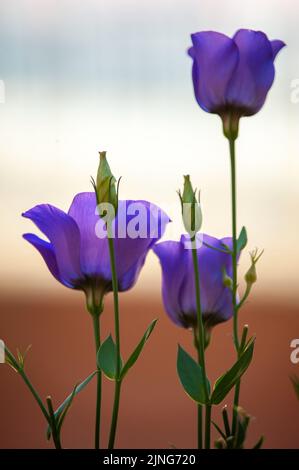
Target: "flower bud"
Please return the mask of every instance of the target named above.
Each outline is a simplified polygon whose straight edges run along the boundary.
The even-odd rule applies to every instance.
[[[116,184],[116,180],[111,171],[108,162],[106,158],[106,152],[99,152],[100,157],[100,161],[98,169],[96,184],[96,188],[97,200],[98,204],[112,204],[115,212],[117,211],[118,202],[118,198]]]
[[[202,215],[199,198],[197,202],[196,195],[196,190],[193,190],[189,174],[184,177],[184,185],[183,194],[178,192],[181,202],[182,211],[182,215],[184,226],[188,234],[192,237],[200,230],[202,223]]]
[[[229,276],[228,275],[225,268],[224,267],[222,271],[223,275],[222,279],[223,285],[223,286],[229,288],[231,290],[233,286],[233,281],[231,277]]]
[[[258,260],[259,260],[263,253],[263,250],[258,256],[258,251],[256,248],[254,251],[250,253],[251,261],[251,265],[249,269],[246,273],[245,276],[245,280],[247,284],[249,287],[257,281],[257,277],[256,266],[255,266]]]

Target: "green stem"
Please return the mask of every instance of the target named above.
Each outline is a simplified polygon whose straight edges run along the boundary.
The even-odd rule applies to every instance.
[[[232,279],[233,283],[232,288],[232,294],[233,310],[234,314],[233,319],[233,331],[235,347],[237,354],[239,350],[238,327],[238,319],[237,296],[237,220],[236,207],[237,203],[236,186],[236,173],[235,150],[235,139],[230,138],[229,141],[230,152],[231,172],[231,195],[232,217],[232,230],[233,246],[232,255],[233,275]]]
[[[52,436],[54,444],[56,449],[61,449],[61,446],[59,438],[57,438],[55,430],[51,419],[38,393],[32,384],[30,380],[24,370],[19,364],[11,352],[5,346],[5,352],[11,364],[17,372],[21,377],[31,393],[38,405],[47,422],[50,426],[52,431]],[[54,428],[54,433],[53,431]]]
[[[49,425],[50,423],[50,419],[47,411],[38,393],[30,381],[23,368],[22,369],[13,355],[6,346],[5,348],[5,353],[7,356],[11,364],[14,368],[19,374],[22,378],[25,383],[33,396],[41,410],[44,416],[48,423]]]
[[[97,366],[98,371],[97,376],[97,386],[96,405],[96,409],[95,432],[95,449],[100,449],[100,435],[101,413],[102,389],[102,374],[100,368]],[[100,334],[100,314],[95,311],[92,316],[93,320],[94,336],[95,341],[96,357],[98,352],[101,345]]]
[[[116,268],[114,245],[114,241],[112,237],[108,237],[110,260],[112,277],[112,281],[114,304],[115,337],[116,349],[116,372],[115,389],[113,411],[112,415],[108,447],[113,450],[114,446],[116,432],[118,417],[120,396],[121,384],[120,376],[121,368],[120,341],[119,309],[118,290],[118,282]]]
[[[191,242],[194,243],[194,247],[192,249],[192,256],[194,269],[196,301],[197,313],[198,342],[198,348],[199,362],[202,369],[204,382],[205,401],[208,402],[209,397],[209,393],[207,385],[207,381],[205,361],[204,338],[204,330],[201,307],[200,294],[200,279],[196,243],[196,238]],[[210,405],[206,405],[206,427],[205,425],[206,432],[210,430],[211,412]],[[209,437],[206,433],[205,440],[205,444],[209,443]],[[200,412],[198,410],[198,419],[202,413],[202,409]],[[201,433],[199,420],[198,428]],[[198,442],[200,442],[200,435],[198,438]]]
[[[48,408],[49,412],[49,416],[51,425],[52,436],[54,444],[56,449],[60,449],[62,448],[61,445],[59,433],[57,430],[56,420],[55,418],[54,409],[53,409],[51,397],[47,397],[46,401],[47,401]]]
[[[121,386],[122,381],[116,379],[115,384],[115,391],[114,400],[113,411],[110,430],[108,449],[114,449],[114,445],[117,426],[118,415],[119,409],[120,396]]]
[[[209,404],[207,404],[206,407],[206,412],[205,431],[205,449],[210,449],[210,444],[211,426],[211,414],[212,406]]]
[[[50,425],[50,420],[48,414],[44,405],[38,393],[35,389],[31,382],[26,374],[23,369],[19,369],[18,371],[19,375],[20,375],[38,404],[45,418]]]
[[[239,379],[235,386],[234,401],[233,417],[232,426],[232,435],[234,436],[236,432],[237,428],[237,418],[238,414],[237,411],[237,407],[239,402],[240,390],[240,381]],[[240,346],[239,345],[238,357],[240,357],[241,353],[242,353],[245,346],[248,332],[248,325],[244,325],[243,331],[242,334]]]
[[[203,436],[202,423],[203,419],[202,412],[202,405],[198,403],[197,406],[197,433],[198,449],[202,449],[203,447]],[[196,331],[195,327],[193,331],[194,333],[194,343],[198,356],[198,364],[201,365],[201,361],[200,357],[196,332]]]
[[[235,139],[230,137],[229,142],[231,170],[231,195],[232,217],[232,230],[233,246],[232,255],[233,275],[232,279],[233,283],[232,288],[233,317],[233,332],[235,348],[238,356],[240,347],[239,345],[238,330],[238,316],[237,293],[237,219],[236,208],[237,204],[236,185],[236,173],[235,150]],[[235,433],[237,420],[237,408],[239,404],[240,388],[241,383],[239,379],[236,385],[235,390],[233,407],[232,430],[233,435]]]

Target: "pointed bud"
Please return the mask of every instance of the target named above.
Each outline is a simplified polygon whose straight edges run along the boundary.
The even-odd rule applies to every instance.
[[[231,277],[227,274],[225,267],[223,267],[222,274],[223,272],[222,283],[223,281],[223,286],[229,288],[231,291],[233,286],[233,281]]]
[[[251,261],[251,265],[249,269],[246,273],[245,276],[245,280],[247,284],[247,286],[251,287],[251,285],[255,283],[257,280],[256,264],[258,260],[259,260],[263,253],[263,250],[259,255],[257,249],[250,253]]]
[[[116,180],[111,171],[108,162],[106,158],[106,152],[99,152],[100,157],[100,161],[98,169],[96,184],[96,188],[97,200],[98,204],[112,204],[115,212],[117,211],[118,202],[118,198],[116,184]]]
[[[182,216],[185,229],[191,237],[194,237],[196,233],[200,230],[202,223],[202,215],[199,198],[197,202],[196,195],[196,190],[193,190],[189,174],[184,177],[184,184],[183,195],[180,191],[178,192],[181,202],[182,212]]]

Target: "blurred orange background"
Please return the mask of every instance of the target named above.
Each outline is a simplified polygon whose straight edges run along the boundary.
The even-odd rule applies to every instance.
[[[90,190],[89,177],[97,172],[98,150],[107,150],[114,175],[122,177],[121,198],[147,199],[164,208],[173,219],[163,239],[177,239],[182,229],[176,189],[182,185],[182,175],[188,173],[201,192],[205,232],[221,237],[231,234],[228,145],[222,135],[219,118],[206,114],[198,108],[193,95],[190,60],[186,54],[191,32],[212,29],[231,35],[240,27],[264,30],[271,39],[282,38],[288,45],[277,58],[275,82],[264,107],[258,115],[242,120],[237,148],[238,194],[238,226],[246,225],[249,237],[248,250],[257,246],[266,250],[258,266],[258,282],[241,315],[241,325],[249,323],[251,333],[257,335],[255,357],[242,386],[241,403],[254,418],[250,428],[249,445],[265,434],[265,447],[298,447],[299,406],[289,379],[290,374],[299,373],[299,366],[290,362],[290,340],[299,337],[298,286],[299,247],[298,243],[299,103],[292,94],[299,75],[298,1],[292,0],[271,0],[271,12],[268,1],[162,0],[149,2],[133,0],[67,0],[60,2],[49,0],[2,0],[0,8],[0,79],[6,94],[0,98],[0,208],[1,212],[0,275],[0,336],[12,351],[32,344],[27,363],[28,374],[44,398],[49,393],[58,405],[77,382],[85,378],[95,367],[91,319],[85,311],[83,295],[60,286],[51,276],[39,255],[22,238],[22,233],[35,230],[30,221],[21,218],[21,212],[39,203],[48,202],[67,210],[75,193]],[[127,356],[152,319],[158,317],[159,323],[136,366],[127,377],[122,396],[117,447],[191,447],[195,445],[195,407],[185,395],[176,376],[176,352],[178,341],[192,353],[190,333],[174,326],[163,312],[160,291],[160,268],[156,257],[151,252],[136,287],[121,296],[122,353]],[[46,447],[44,418],[18,376],[6,366],[0,364],[0,448]],[[67,447],[93,447],[95,388],[93,382],[76,400],[63,430],[63,444]],[[216,327],[208,354],[209,376],[214,379],[233,363],[234,357],[230,323]],[[103,416],[103,446],[106,442],[111,410],[112,383],[105,383]],[[113,330],[111,299],[109,295],[103,317],[103,338]],[[249,265],[247,248],[240,261],[240,280]]]
[[[121,295],[121,325],[123,357],[127,357],[153,318],[159,318],[157,326],[138,361],[123,383],[116,448],[191,448],[196,446],[196,406],[185,394],[176,375],[176,355],[178,342],[192,354],[192,335],[188,331],[175,327],[165,315],[160,301],[148,296],[135,295],[133,291]],[[83,294],[67,291],[55,298],[37,294],[33,297],[25,296],[14,302],[7,298],[1,302],[2,319],[1,324],[1,335],[9,340],[9,346],[13,351],[17,346],[24,350],[32,343],[26,365],[27,373],[43,398],[50,394],[57,407],[72,390],[74,385],[89,375],[95,368],[92,321],[84,306]],[[241,404],[248,413],[255,417],[250,425],[247,446],[254,445],[262,433],[266,436],[264,448],[299,448],[298,428],[299,416],[298,402],[290,383],[289,376],[296,368],[290,361],[290,342],[298,328],[297,305],[262,299],[254,299],[246,306],[241,314],[241,324],[248,322],[251,334],[257,335],[254,359],[242,383]],[[45,420],[19,376],[7,366],[0,366],[1,395],[0,408],[1,423],[0,448],[36,448],[53,447],[45,440]],[[96,385],[93,381],[83,392],[76,397],[65,423],[62,434],[62,445],[67,448],[92,448],[93,442]],[[233,363],[234,357],[231,335],[232,322],[215,328],[207,359],[209,377],[214,380]],[[110,422],[113,393],[113,383],[105,379],[103,397],[103,424],[102,445],[106,447]],[[112,297],[108,296],[106,303],[106,310],[102,317],[102,335],[104,339],[113,329]],[[219,437],[213,430],[213,438]],[[218,413],[213,417],[217,421]]]

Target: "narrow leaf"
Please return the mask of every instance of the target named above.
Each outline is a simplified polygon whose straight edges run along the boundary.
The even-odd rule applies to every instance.
[[[251,341],[235,364],[223,375],[215,382],[214,389],[212,393],[211,402],[213,404],[219,404],[227,395],[247,369],[252,359],[254,347],[254,340]]]
[[[63,423],[66,416],[71,406],[76,393],[76,390],[78,386],[78,383],[74,388],[72,393],[70,397],[70,399],[68,403],[62,412],[58,417],[57,422],[58,420],[57,427],[58,434],[60,434]]]
[[[178,349],[177,364],[177,371],[182,385],[187,394],[196,402],[204,405],[207,401],[205,398],[204,377],[203,376],[202,369],[188,353],[179,345]],[[207,382],[208,394],[210,394],[210,385],[208,381]]]
[[[123,378],[127,373],[130,368],[134,365],[142,351],[156,324],[157,323],[157,319],[155,319],[149,326],[146,331],[142,338],[133,352],[125,364],[121,371],[121,375],[120,378],[123,379]]]
[[[237,241],[237,252],[239,253],[244,249],[247,244],[248,241],[246,228],[243,226],[240,233],[238,238]]]
[[[109,336],[102,344],[97,354],[97,362],[98,366],[102,371],[106,377],[114,381],[116,377],[116,355],[117,353],[116,346],[110,334]],[[122,361],[120,358],[121,370],[122,368]]]
[[[225,434],[217,424],[213,421],[211,421],[213,425],[218,432],[225,441],[227,437]]]
[[[72,402],[73,398],[84,389],[97,373],[99,371],[95,371],[89,375],[86,379],[77,386],[75,388],[72,392],[57,409],[54,413],[55,418],[57,419],[62,413],[67,406],[68,406],[69,402]],[[51,436],[51,430],[50,426],[48,426],[47,431],[47,439],[49,440]]]

